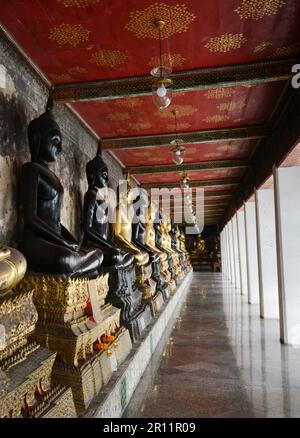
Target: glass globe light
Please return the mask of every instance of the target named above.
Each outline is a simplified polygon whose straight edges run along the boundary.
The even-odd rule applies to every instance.
[[[172,88],[171,90],[172,81],[169,79],[163,79],[163,78],[153,82],[152,89],[152,96],[154,104],[161,110],[162,109],[166,108],[171,104],[172,98]]]
[[[172,156],[173,162],[177,165],[181,165],[183,162],[183,157],[179,154],[176,153],[176,151],[173,151],[173,158]]]

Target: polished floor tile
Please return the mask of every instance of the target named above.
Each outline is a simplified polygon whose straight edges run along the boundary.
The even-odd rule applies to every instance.
[[[180,314],[163,335],[160,343],[124,415],[128,418],[198,417],[203,418],[232,417],[236,418],[251,417],[300,417],[300,349],[281,345],[279,339],[279,322],[275,320],[264,320],[259,317],[259,306],[249,305],[245,296],[241,296],[239,292],[221,273],[194,273],[194,278]]]

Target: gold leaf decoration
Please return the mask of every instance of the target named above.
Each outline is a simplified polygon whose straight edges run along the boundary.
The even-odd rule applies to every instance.
[[[71,82],[72,80],[72,78],[70,74],[62,74],[50,73],[49,76],[51,80],[55,83],[67,82]]]
[[[69,73],[72,75],[73,74],[82,74],[86,72],[87,71],[86,68],[80,67],[81,66],[77,66],[73,67],[69,69]]]
[[[130,98],[126,99],[119,99],[115,101],[115,105],[121,108],[132,109],[142,106],[143,103],[141,99],[137,98]]]
[[[74,47],[81,43],[89,40],[90,31],[82,26],[81,24],[66,24],[64,23],[60,25],[49,30],[50,32],[49,39],[54,41],[60,45],[70,45]]]
[[[172,5],[164,3],[159,3],[157,2],[142,10],[131,11],[129,23],[124,27],[129,31],[135,34],[138,39],[150,38],[159,39],[158,31],[155,25],[156,20],[165,20],[165,26],[162,31],[162,39],[168,38],[172,35],[182,33],[187,31],[190,24],[196,17],[193,13],[189,12],[185,4],[180,4]]]
[[[163,54],[162,57],[162,62],[163,66],[168,67],[179,67],[183,65],[185,63],[186,59],[180,54]],[[147,64],[151,67],[155,67],[160,65],[160,58],[157,56],[151,58],[149,63]]]
[[[107,119],[111,121],[125,121],[130,119],[130,114],[125,112],[120,112],[116,111],[107,115]]]
[[[276,50],[273,54],[269,56],[269,59],[273,59],[277,58],[293,56],[298,55],[300,51],[300,44],[296,43],[291,45],[278,48]]]
[[[241,19],[252,19],[256,21],[268,16],[276,15],[280,8],[286,4],[285,0],[242,0],[240,6],[235,10]]]
[[[137,122],[135,123],[130,123],[129,126],[130,129],[137,131],[149,129],[153,126],[148,122]]]
[[[216,123],[223,122],[229,120],[229,117],[226,115],[219,115],[220,114],[216,115],[208,116],[203,120],[207,123]]]
[[[254,48],[254,53],[260,53],[266,50],[267,48],[272,46],[272,43],[270,42],[263,42],[261,43]]]
[[[194,113],[198,111],[199,110],[191,105],[174,105],[174,104],[170,106],[170,110],[162,111],[158,111],[157,113],[160,117],[167,118],[174,118],[174,113],[173,115],[172,111],[178,111],[177,118],[189,116],[193,115]]]
[[[246,42],[248,40],[242,35],[244,34],[227,34],[227,33],[217,37],[210,38],[209,42],[204,46],[211,52],[217,53],[216,52],[224,53],[241,48]]]
[[[231,88],[221,87],[223,88],[218,88],[209,90],[205,93],[205,97],[209,99],[221,99],[225,98],[230,97],[234,94],[235,90]]]
[[[127,55],[118,50],[112,50],[102,49],[92,54],[90,61],[91,63],[95,64],[100,67],[116,67],[120,65],[125,63],[127,59]]]
[[[240,101],[236,101],[231,102],[226,102],[220,103],[217,107],[220,111],[224,111],[226,110],[230,111],[241,110],[245,105],[245,103]]]
[[[177,125],[177,127],[179,131],[189,129],[191,127],[190,123],[183,122],[179,122]],[[174,124],[168,124],[167,127],[168,130],[174,131]]]
[[[85,8],[91,5],[96,4],[100,2],[100,0],[58,0],[61,4],[62,2],[65,7],[70,7]]]

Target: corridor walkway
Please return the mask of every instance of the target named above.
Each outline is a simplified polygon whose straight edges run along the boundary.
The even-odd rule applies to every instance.
[[[124,415],[129,418],[200,417],[300,417],[300,349],[281,345],[279,341],[279,321],[260,319],[258,305],[248,305],[246,297],[241,295],[221,273],[194,273],[193,281],[179,316],[173,323],[169,333],[164,334],[169,340],[163,339],[135,393]]]

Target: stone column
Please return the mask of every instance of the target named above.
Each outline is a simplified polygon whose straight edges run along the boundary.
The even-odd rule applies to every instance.
[[[278,290],[276,242],[275,217],[274,192],[272,188],[264,189],[263,188],[256,191],[255,195],[256,201],[257,244],[258,254],[258,269],[259,281],[260,303],[260,314],[262,318],[268,318],[279,319],[279,313]]]
[[[239,255],[238,239],[237,226],[237,219],[235,214],[232,219],[233,237],[233,252],[235,271],[235,284],[236,288],[240,289],[241,285],[240,276]]]
[[[282,342],[293,345],[300,345],[300,196],[299,192],[300,182],[300,167],[274,168],[275,211],[277,246],[278,280],[280,312],[280,336]]]
[[[247,272],[248,294],[248,300],[249,304],[259,304],[259,286],[258,271],[257,248],[256,218],[255,207],[255,202],[249,200],[244,204],[245,210],[245,219],[246,241],[247,265]]]
[[[247,273],[247,263],[246,246],[245,223],[245,217],[244,210],[242,207],[237,213],[237,225],[238,233],[239,255],[239,259],[241,286],[241,293],[246,295],[248,294]]]
[[[229,237],[228,235],[229,241],[230,260],[230,279],[233,284],[235,284],[235,267],[234,260],[233,233],[233,226],[232,221],[231,219],[228,225],[229,227]]]

